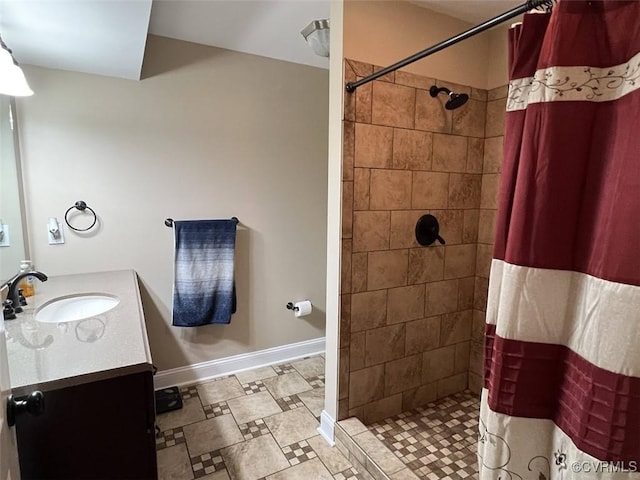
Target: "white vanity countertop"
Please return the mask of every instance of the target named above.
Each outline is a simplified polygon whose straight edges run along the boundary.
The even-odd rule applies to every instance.
[[[23,395],[35,390],[47,391],[151,369],[152,363],[136,273],[132,270],[124,270],[50,277],[46,282],[36,281],[36,295],[27,298],[28,304],[15,320],[5,320],[11,384],[14,394]],[[35,320],[35,312],[45,303],[58,297],[87,293],[116,295],[119,299],[119,304],[107,312],[88,319],[61,323],[43,323]]]

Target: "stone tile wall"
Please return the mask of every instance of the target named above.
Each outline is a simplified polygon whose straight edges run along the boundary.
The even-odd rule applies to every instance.
[[[476,281],[474,299],[473,324],[469,370],[469,388],[476,392],[480,392],[482,388],[485,320],[488,283],[494,237],[495,218],[502,160],[503,156],[504,125],[507,91],[507,85],[488,91],[488,97],[486,119],[486,130],[484,144],[483,170],[478,229],[476,261]]]
[[[359,88],[352,94],[345,93],[343,172],[343,203],[339,417],[356,416],[369,423],[462,390],[468,386],[472,331],[475,315],[482,311],[482,289],[486,289],[486,279],[477,274],[479,264],[484,265],[487,243],[480,249],[478,241],[481,205],[486,218],[491,210],[491,190],[497,183],[495,142],[487,145],[492,154],[485,154],[485,121],[489,120],[491,133],[498,130],[498,101],[492,98],[488,107],[486,91],[397,71]],[[446,245],[423,247],[416,243],[414,232],[416,221],[427,212],[438,218]],[[446,94],[432,99],[428,90],[434,83],[471,96],[464,108],[452,111],[445,110]],[[347,82],[372,73],[378,67],[346,59],[345,76]],[[483,222],[482,235],[488,235]]]

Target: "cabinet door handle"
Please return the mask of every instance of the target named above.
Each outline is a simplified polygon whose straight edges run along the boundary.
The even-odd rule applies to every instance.
[[[17,399],[11,394],[7,399],[7,424],[11,427],[15,425],[15,419],[17,415],[26,412],[34,416],[40,416],[44,411],[45,406],[44,399],[44,394],[39,391],[35,391],[28,395],[28,396]]]

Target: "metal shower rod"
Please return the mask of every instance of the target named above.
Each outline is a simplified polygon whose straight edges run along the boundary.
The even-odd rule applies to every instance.
[[[556,0],[529,0],[523,4],[499,15],[455,36],[441,42],[402,60],[357,81],[346,83],[346,89],[349,93],[355,91],[357,87],[370,82],[389,73],[451,46],[461,41],[473,36],[533,9],[543,7],[550,9]]]

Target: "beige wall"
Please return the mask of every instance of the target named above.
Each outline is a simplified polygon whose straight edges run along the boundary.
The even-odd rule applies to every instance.
[[[402,1],[373,1],[351,0],[345,2],[344,17],[344,57],[381,66],[387,66],[470,28],[472,24]],[[487,88],[487,65],[492,54],[489,50],[489,33],[483,33],[458,44],[405,67],[406,71],[433,78],[438,78],[483,89]]]
[[[326,249],[328,71],[159,37],[149,36],[142,81],[138,82],[31,67],[24,69],[36,94],[18,102],[30,231],[35,265],[49,275],[127,268],[134,268],[140,276],[153,358],[162,370],[324,336]],[[238,311],[229,326],[210,326],[191,329],[170,326],[173,245],[172,232],[163,224],[164,219],[228,218],[235,215],[242,221],[237,238]],[[48,246],[45,225],[50,215],[62,219],[67,208],[82,198],[100,215],[100,227],[94,235],[79,236],[66,229],[66,245]],[[316,307],[313,316],[297,320],[285,307],[286,301],[310,298]]]
[[[508,24],[494,28],[488,32],[489,42],[489,47],[490,55],[488,61],[488,66],[487,89],[493,89],[503,86],[508,83],[508,33],[509,25]]]
[[[379,1],[347,0],[344,6],[344,56],[380,66],[387,66],[466,30],[474,25],[403,1]],[[505,24],[478,35],[408,66],[402,70],[433,78],[438,78],[483,89],[490,89],[507,84],[507,32],[509,25]]]

